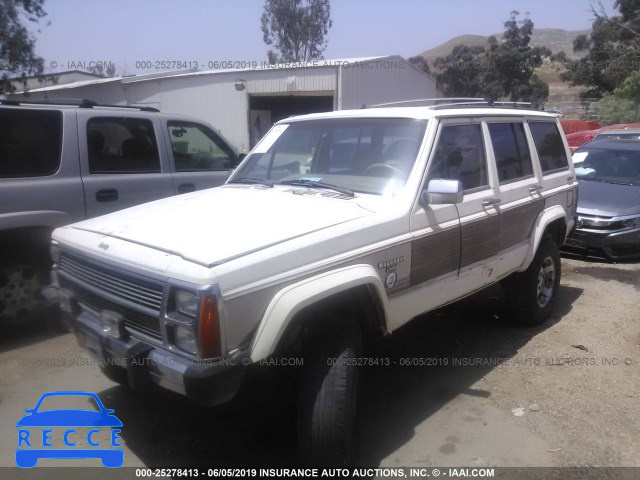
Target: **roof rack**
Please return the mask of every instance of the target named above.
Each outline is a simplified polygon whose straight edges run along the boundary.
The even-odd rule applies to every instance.
[[[371,105],[364,105],[363,108],[376,108],[399,105],[404,105],[424,103],[434,104],[429,106],[437,105],[439,101],[440,102],[446,102],[473,101],[484,101],[484,98],[453,97],[448,97],[446,98],[430,98],[414,99],[398,101],[391,102]]]
[[[118,105],[104,104],[100,104],[92,100],[86,99],[74,99],[61,98],[57,99],[45,99],[34,101],[25,101],[13,99],[8,99],[0,100],[0,104],[12,106],[29,105],[51,105],[74,106],[81,108],[88,108],[101,107],[125,109],[132,109],[149,112],[159,112],[159,110],[153,107],[141,106]]]
[[[527,109],[545,111],[544,103],[540,102],[497,101],[495,101],[491,98],[448,97],[446,98],[430,98],[406,100],[385,103],[368,106],[363,106],[363,108],[375,108],[392,106],[425,103],[429,103],[429,107],[432,109],[466,108],[471,107],[483,108],[490,107]]]

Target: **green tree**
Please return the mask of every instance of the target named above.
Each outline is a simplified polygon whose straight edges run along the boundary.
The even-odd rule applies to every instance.
[[[592,110],[599,122],[605,124],[628,123],[636,122],[640,121],[640,70],[631,73],[625,80],[620,87],[616,88],[612,94],[605,93],[601,100],[592,105]]]
[[[476,97],[485,95],[485,90],[483,80],[486,73],[485,54],[485,48],[480,46],[476,46],[456,45],[450,54],[445,57],[439,57],[434,60],[434,68],[440,72],[437,75],[437,85],[439,90],[447,97]]]
[[[408,58],[408,62],[414,66],[414,67],[423,72],[429,74],[431,73],[428,63],[425,58],[420,55],[417,55],[412,57]]]
[[[551,56],[551,51],[544,47],[531,47],[530,42],[534,24],[528,17],[520,21],[518,19],[519,12],[512,10],[510,18],[504,25],[506,30],[503,36],[503,42],[499,44],[490,40],[490,47],[487,52],[487,70],[485,78],[488,91],[492,96],[506,98],[512,101],[526,100],[530,101],[545,100],[548,96],[548,85],[535,74],[535,69],[543,65],[544,58]]]
[[[8,78],[13,77],[41,74],[43,70],[44,60],[35,54],[35,40],[27,28],[28,22],[37,23],[46,16],[43,6],[45,0],[0,0],[0,94],[9,93],[15,90]]]
[[[555,60],[561,60],[565,66],[565,70],[561,75],[562,80],[569,82],[573,85],[580,85],[588,88],[582,93],[583,98],[599,98],[621,86],[625,80],[632,72],[640,69],[640,61],[637,53],[640,49],[640,0],[616,0],[614,7],[620,12],[619,16],[609,17],[599,2],[592,6],[592,11],[595,17],[590,34],[577,37],[574,41],[573,47],[575,52],[582,52],[586,54],[583,58],[573,61],[568,61],[564,55],[557,56]]]
[[[530,101],[545,100],[548,96],[548,85],[535,74],[535,69],[542,65],[544,58],[551,55],[550,49],[542,47],[531,47],[530,42],[534,24],[527,16],[524,20],[518,20],[519,12],[513,11],[508,21],[504,22],[505,30],[501,43],[493,36],[488,39],[486,47],[457,45],[449,56],[436,58],[433,66],[441,72],[437,75],[438,86],[446,96],[477,96],[514,101]]]
[[[261,27],[265,44],[274,47],[276,51],[269,49],[268,58],[270,63],[285,62],[301,62],[322,59],[322,54],[327,45],[326,37],[332,24],[329,0],[265,0],[264,11],[261,17]]]

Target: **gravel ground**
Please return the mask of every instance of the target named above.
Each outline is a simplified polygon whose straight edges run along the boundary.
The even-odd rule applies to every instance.
[[[372,358],[388,359],[388,366],[366,367],[361,401],[359,465],[368,466],[552,466],[640,466],[640,264],[607,264],[564,259],[558,312],[543,327],[527,328],[512,325],[503,317],[504,291],[497,286],[410,323],[368,352]],[[73,336],[39,324],[7,328],[0,341],[0,467],[13,467],[16,442],[15,423],[27,408],[31,408],[43,392],[55,390],[84,390],[96,392],[124,423],[125,466],[188,467],[196,465],[221,466],[294,466],[296,459],[291,394],[286,388],[273,387],[265,377],[257,377],[232,405],[212,410],[194,405],[182,397],[163,391],[147,394],[136,394],[107,380],[78,346]],[[48,480],[73,478],[66,469],[46,476]],[[73,461],[67,465],[99,466],[98,460]],[[17,469],[0,469],[0,478],[9,471],[12,479]],[[38,465],[61,465],[65,462],[52,460]],[[21,478],[32,478],[28,472],[20,471]]]

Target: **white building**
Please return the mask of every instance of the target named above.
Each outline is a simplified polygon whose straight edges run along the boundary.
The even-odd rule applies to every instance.
[[[245,62],[247,69],[176,72],[92,80],[34,89],[28,92],[28,98],[20,94],[12,95],[13,99],[89,99],[102,104],[148,106],[167,112],[188,114],[208,121],[242,152],[247,152],[275,121],[297,114],[355,108],[389,102],[436,97],[436,86],[434,78],[418,70],[399,55],[341,60],[321,60],[303,63],[271,65],[257,62]]]

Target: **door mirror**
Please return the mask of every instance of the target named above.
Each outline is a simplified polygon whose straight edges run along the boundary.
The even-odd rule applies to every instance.
[[[452,204],[457,204],[463,202],[464,192],[461,182],[457,180],[437,179],[430,180],[426,189],[422,193],[420,197],[420,203],[423,207],[427,205]]]

